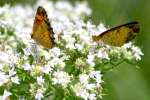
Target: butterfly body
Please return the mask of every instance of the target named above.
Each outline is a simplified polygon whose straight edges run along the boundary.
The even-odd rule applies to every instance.
[[[46,12],[44,8],[40,7],[38,7],[34,22],[33,27],[33,29],[31,37],[32,38],[39,44],[45,47],[46,48],[52,48],[54,44],[54,36],[53,36],[54,34],[53,29],[52,29],[48,18]]]
[[[92,36],[94,42],[95,41],[99,41],[99,40],[109,45],[114,46],[121,46],[131,40],[136,36],[139,31],[139,26],[138,22],[132,22],[130,23],[129,23],[115,27],[108,30],[104,32],[97,36]]]

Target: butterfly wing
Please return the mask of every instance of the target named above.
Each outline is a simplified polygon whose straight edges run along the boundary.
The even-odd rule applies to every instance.
[[[39,6],[37,10],[33,26],[33,29],[31,37],[32,38],[38,43],[46,48],[52,48],[54,44],[54,34],[53,30],[51,26],[45,10],[43,7]]]
[[[137,22],[131,22],[123,25],[121,25],[117,27],[111,28],[111,29],[104,32],[97,36],[92,36],[92,37],[94,41],[98,41],[100,40],[105,43],[109,45],[116,46],[121,46],[125,43],[131,40],[136,36],[140,29],[139,27],[139,23]]]

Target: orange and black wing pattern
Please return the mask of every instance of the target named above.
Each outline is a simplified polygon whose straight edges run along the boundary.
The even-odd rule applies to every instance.
[[[53,29],[50,24],[47,14],[44,8],[40,6],[37,8],[37,10],[33,26],[32,35],[31,33],[31,38],[33,39],[39,44],[46,48],[52,48],[54,45],[54,34]]]
[[[97,36],[92,36],[93,41],[99,41],[99,40],[105,43],[106,44],[113,46],[118,46],[118,47],[123,45],[124,44],[128,42],[134,38],[135,38],[135,37],[140,30],[139,23],[137,21],[133,21],[135,22],[132,22],[118,26],[110,29],[106,31],[105,31],[99,35]]]

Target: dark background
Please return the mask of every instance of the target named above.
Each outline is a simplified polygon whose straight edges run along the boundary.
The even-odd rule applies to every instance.
[[[105,24],[107,28],[107,26],[112,27],[132,21],[136,21],[135,20],[139,22],[141,27],[141,30],[136,39],[136,45],[137,45],[142,48],[142,50],[144,53],[144,55],[142,59],[143,60],[138,63],[138,66],[134,66],[127,63],[124,63],[112,71],[105,73],[104,78],[104,95],[105,95],[103,99],[106,100],[150,100],[150,52],[149,54],[150,48],[150,44],[149,46],[150,38],[150,0],[88,0],[89,4],[93,11],[93,13],[91,17],[90,17],[93,23],[98,24],[101,22]],[[25,4],[35,4],[33,3],[37,0],[0,0],[0,6],[2,6],[7,3],[11,4],[12,6],[18,3]],[[73,2],[78,1],[76,0],[70,0],[70,2]],[[84,0],[77,0],[79,1],[83,1]]]

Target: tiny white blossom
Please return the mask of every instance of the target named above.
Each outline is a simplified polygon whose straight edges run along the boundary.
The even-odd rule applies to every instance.
[[[50,65],[47,65],[43,67],[42,70],[43,72],[47,74],[52,71],[52,69]]]
[[[89,78],[90,77],[86,74],[80,74],[79,77],[81,83],[84,84],[88,84]]]
[[[50,53],[44,50],[41,50],[41,55],[44,55],[45,59],[48,60],[50,59],[51,55],[49,54]]]
[[[41,76],[37,77],[37,82],[40,86],[41,85],[43,84],[45,79]]]
[[[80,95],[84,100],[88,100],[88,97],[89,95],[88,91],[84,90],[82,91],[80,91]]]
[[[96,94],[92,93],[94,94],[89,94],[89,98],[88,96],[89,100],[96,100]]]
[[[77,14],[81,14],[84,13],[88,15],[92,14],[91,13],[91,9],[89,8],[88,7],[87,2],[79,2],[81,3],[77,3],[75,10]]]
[[[68,73],[61,71],[56,71],[58,72],[54,72],[53,76],[54,76],[52,79],[53,83],[56,84],[61,84],[63,86],[67,86],[67,84],[71,82],[71,76],[68,75]]]
[[[87,100],[89,95],[88,91],[84,88],[83,84],[79,83],[78,83],[74,85],[73,89],[76,94],[76,95],[81,97],[85,100]]]
[[[13,67],[10,71],[9,69],[9,77],[13,76],[17,73],[16,72]]]
[[[83,49],[83,46],[79,44],[76,43],[75,46],[79,51]]]
[[[89,75],[92,79],[93,77],[96,81],[98,86],[101,85],[99,84],[103,82],[102,77],[102,73],[101,75],[100,71],[92,71],[92,73],[91,71]]]
[[[53,36],[55,36],[56,38],[56,35],[58,36],[59,32],[60,34],[65,28],[63,24],[59,22],[52,22],[53,30],[55,33],[58,33]]]
[[[131,48],[132,46],[132,42],[130,42],[125,44],[121,47],[126,48]]]
[[[54,58],[50,61],[49,60],[49,64],[53,67],[57,65],[58,69],[59,67],[60,69],[65,67],[65,62],[63,61],[64,60],[56,57]]]
[[[61,52],[59,48],[57,47],[55,47],[50,50],[51,56],[55,57],[59,57],[61,54]]]
[[[0,51],[0,63],[9,63],[9,55],[7,53],[3,52]]]
[[[75,42],[75,38],[73,37],[68,33],[63,33],[65,34],[61,37],[67,42],[70,43],[74,43]]]
[[[32,70],[32,66],[30,64],[26,63],[23,65],[24,70],[30,70],[28,71]]]
[[[68,43],[66,46],[66,48],[73,49],[75,49],[75,45],[72,43]]]
[[[33,57],[34,57],[38,56],[36,55],[39,54],[40,48],[37,47],[39,46],[35,43],[34,43],[30,45],[30,47],[24,49],[25,56],[26,55],[33,55]]]
[[[0,64],[0,70],[3,70],[4,66],[4,64]]]
[[[87,90],[91,90],[97,86],[94,84],[87,84],[86,87]]]
[[[4,85],[3,84],[8,82],[9,81],[8,77],[9,78],[7,74],[6,76],[4,72],[0,72],[0,86]]]
[[[110,59],[107,53],[104,51],[99,50],[97,54],[97,57],[104,59],[110,60]]]
[[[107,30],[105,26],[103,25],[105,24],[100,23],[97,27],[99,31],[99,34]]]
[[[91,30],[92,29],[96,27],[97,26],[93,25],[89,20],[86,25],[86,27],[90,32]]]
[[[134,55],[136,59],[137,60],[141,60],[141,56],[144,55],[140,49],[140,48],[133,46],[132,48]]]
[[[13,83],[20,84],[19,79],[19,77],[17,76],[13,76],[15,77],[11,77],[11,80]]]
[[[80,39],[84,42],[88,44],[91,42],[91,38],[88,34],[84,33],[86,34],[80,34]]]
[[[75,44],[75,38],[71,36],[68,34],[65,35],[64,34],[62,38],[67,42],[66,47],[67,48],[71,49],[75,49],[74,42]]]
[[[37,90],[37,92],[35,96],[35,99],[40,100],[43,98],[44,98],[43,93],[43,91],[39,90]]]
[[[94,66],[95,66],[95,61],[94,63],[95,56],[96,55],[94,55],[90,53],[89,53],[88,57],[86,61],[89,65]]]
[[[77,20],[75,21],[76,27],[77,29],[81,29],[81,28],[86,26],[86,24],[82,21],[84,20]]]
[[[5,89],[2,97],[2,100],[6,100],[8,96],[9,97],[11,94],[12,96],[12,93],[6,90]]]
[[[9,57],[9,63],[13,63],[13,64],[17,62],[18,56],[18,54],[10,54]]]
[[[64,10],[70,10],[70,11],[74,8],[70,5],[71,4],[65,1],[60,1],[58,2],[57,2],[55,6],[56,6],[57,9]]]

